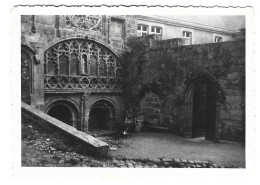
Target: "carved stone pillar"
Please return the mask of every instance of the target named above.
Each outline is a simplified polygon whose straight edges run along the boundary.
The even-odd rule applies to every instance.
[[[89,130],[89,113],[90,109],[89,111],[89,106],[88,102],[90,93],[85,93],[84,96],[84,104],[83,119],[83,130],[84,132],[88,132]]]
[[[36,54],[37,58],[37,62],[34,61],[34,63],[32,71],[32,84],[33,92],[31,97],[32,103],[31,101],[31,105],[37,108],[41,109],[44,104],[44,61],[44,50],[43,48],[44,44],[40,43],[35,43],[31,42],[37,49],[38,53]]]

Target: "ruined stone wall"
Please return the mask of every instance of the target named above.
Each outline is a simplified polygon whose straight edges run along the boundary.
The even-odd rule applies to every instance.
[[[125,76],[126,83],[125,88],[126,100],[129,106],[139,106],[139,101],[141,101],[147,92],[151,91],[157,93],[162,105],[160,108],[160,115],[156,117],[163,122],[168,122],[167,124],[163,123],[162,125],[167,125],[177,134],[184,135],[186,115],[185,114],[185,90],[194,79],[200,76],[206,76],[217,86],[222,98],[220,102],[220,110],[218,130],[218,134],[220,139],[240,141],[244,142],[245,126],[245,40],[238,41],[197,45],[182,46],[181,41],[176,39],[160,41],[147,36],[147,38],[135,38],[128,42],[130,51],[125,53],[125,58],[127,69]]]

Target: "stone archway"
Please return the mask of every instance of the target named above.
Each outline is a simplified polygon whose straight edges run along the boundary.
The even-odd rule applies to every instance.
[[[158,126],[165,126],[163,121],[161,121],[162,101],[159,96],[155,93],[151,91],[147,92],[146,92],[140,100],[140,107],[144,112],[146,116],[146,121],[149,125]]]
[[[194,79],[187,87],[185,93],[185,119],[184,136],[190,138],[200,137],[204,137],[208,140],[219,141],[218,135],[219,117],[220,101],[221,97],[218,95],[221,91],[215,82],[205,76],[201,76]]]
[[[49,115],[71,126],[75,128],[80,129],[80,124],[79,126],[78,121],[79,115],[77,109],[73,104],[68,101],[64,101],[60,100],[62,101],[57,101],[53,103],[49,106],[48,107],[45,112]]]
[[[110,102],[106,100],[98,100],[92,105],[89,112],[89,116],[88,129],[89,131],[100,130],[113,130],[113,128],[116,123],[116,110],[114,105]]]

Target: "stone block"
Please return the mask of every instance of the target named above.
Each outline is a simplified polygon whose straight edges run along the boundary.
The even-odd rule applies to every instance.
[[[220,119],[229,119],[229,115],[228,111],[227,111],[223,109],[224,110],[220,110]]]
[[[174,159],[174,161],[180,163],[182,161],[179,159]]]
[[[154,158],[150,160],[153,161],[157,163],[161,162],[162,160],[158,158]]]
[[[54,25],[55,23],[55,19],[56,21],[55,15],[46,15],[44,16],[36,15],[36,23],[42,24],[45,25]]]
[[[245,96],[245,92],[244,92],[241,90],[233,90],[233,95],[236,96]]]
[[[244,115],[242,114],[244,114],[242,110],[230,110],[229,112],[231,116],[240,116],[240,117]]]
[[[29,23],[30,21],[30,15],[21,15],[21,22],[24,23]]]
[[[244,119],[243,115],[234,115],[236,116],[230,115],[229,118],[229,120],[236,121],[243,121]]]
[[[225,94],[225,95],[229,96],[233,96],[234,94],[233,95],[233,90],[229,89],[225,89],[223,90]]]
[[[172,162],[174,160],[172,159],[166,158],[162,158],[162,161],[165,162]]]
[[[242,96],[226,96],[226,101],[230,103],[241,103],[243,99]]]
[[[188,161],[185,159],[181,159],[180,158],[181,162],[187,163]]]

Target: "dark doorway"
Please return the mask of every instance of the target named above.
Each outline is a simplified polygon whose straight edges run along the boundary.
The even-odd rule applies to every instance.
[[[216,100],[215,93],[211,87],[205,82],[201,81],[196,88],[193,95],[193,116],[192,133],[192,137],[205,137],[205,139],[214,140],[215,132],[216,111],[216,104],[215,106]]]
[[[56,105],[54,106],[49,110],[47,114],[67,124],[71,126],[72,126],[72,113],[68,106],[62,105]]]
[[[108,130],[110,126],[109,122],[110,120],[110,112],[109,108],[101,105],[96,105],[98,106],[93,107],[90,112],[89,128],[90,132],[92,130],[102,129],[100,130]]]
[[[113,104],[106,100],[99,100],[92,105],[89,114],[89,121],[88,130],[90,131],[99,132],[105,132],[110,131],[116,129],[116,110]]]

